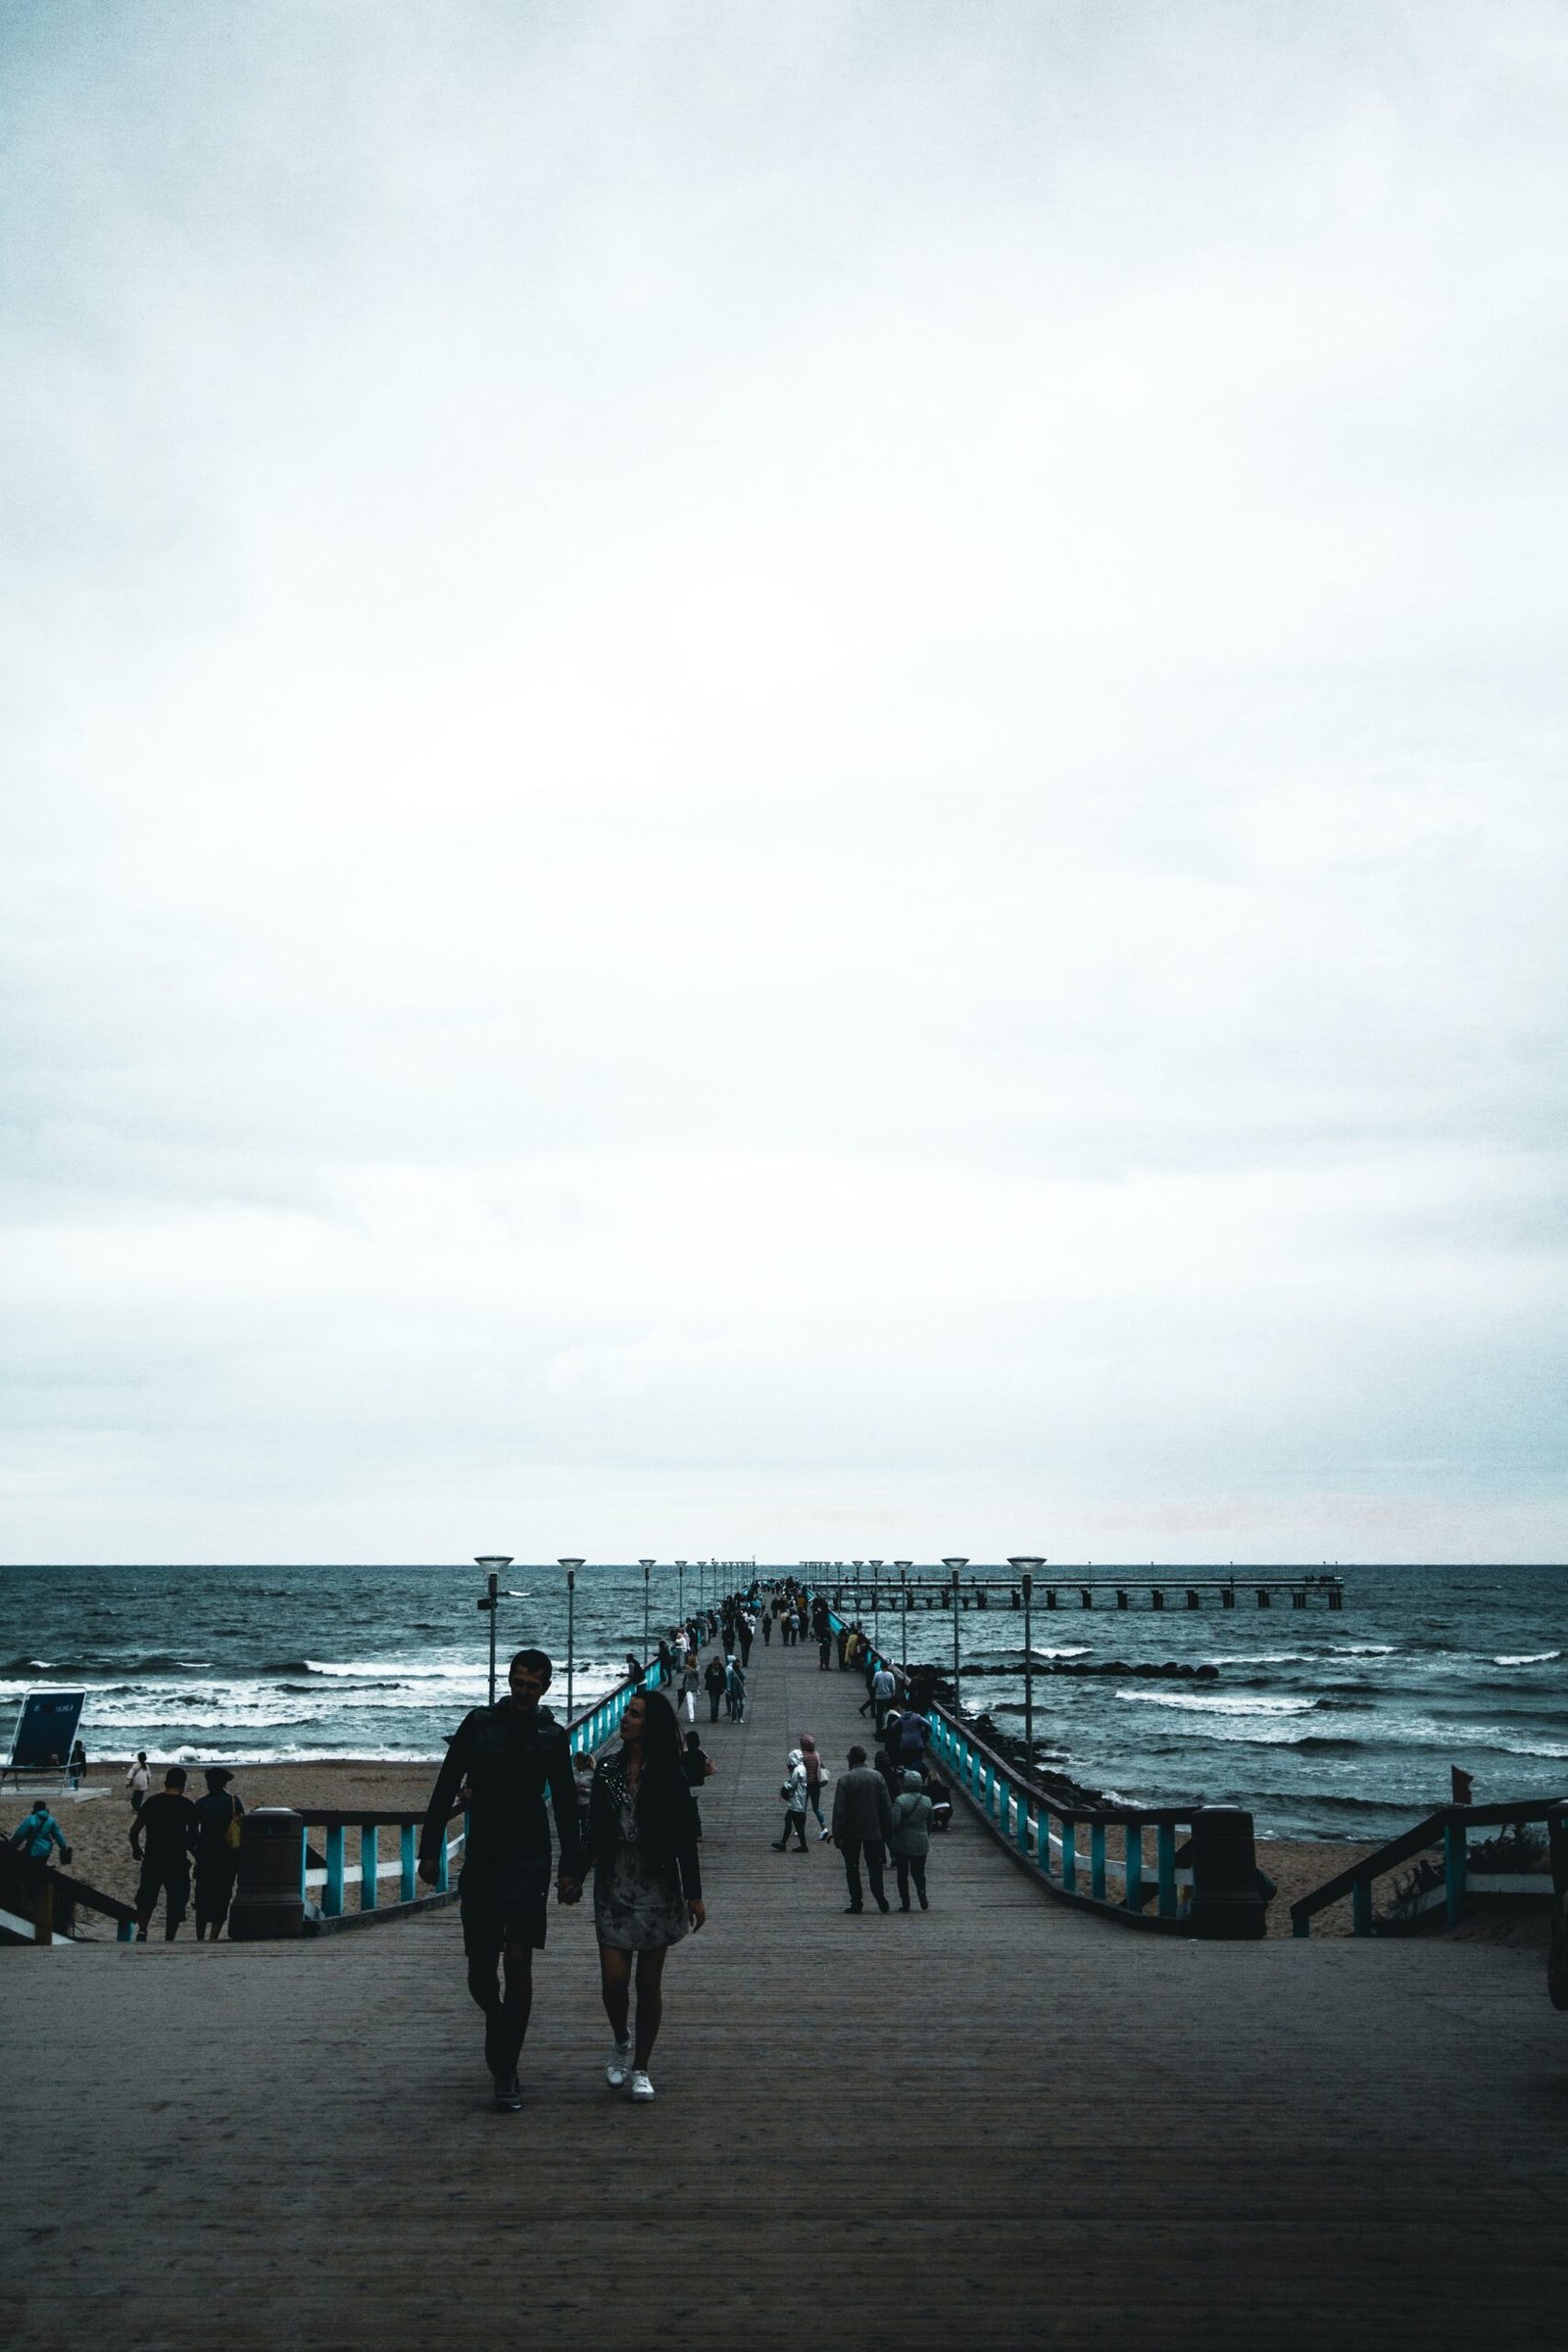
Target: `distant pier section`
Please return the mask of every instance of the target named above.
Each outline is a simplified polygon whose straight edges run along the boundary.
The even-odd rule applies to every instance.
[[[876,1563],[855,1564],[848,1575],[843,1562],[804,1562],[800,1565],[832,1592],[835,1608],[858,1614],[867,1610],[1024,1609],[1032,1597],[1033,1607],[1131,1610],[1272,1608],[1343,1610],[1346,1587],[1339,1574],[1228,1574],[1225,1578],[1120,1574],[1108,1579],[1065,1572],[1005,1577],[962,1575],[955,1569],[942,1578],[899,1573],[875,1575]]]

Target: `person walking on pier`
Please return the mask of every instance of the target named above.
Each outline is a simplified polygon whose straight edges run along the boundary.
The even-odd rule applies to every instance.
[[[600,1953],[602,2000],[613,2034],[605,2077],[612,2089],[629,2082],[632,2100],[645,2103],[656,2096],[648,2068],[662,2019],[662,1971],[668,1946],[704,1925],[695,1799],[684,1776],[677,1716],[660,1693],[631,1698],[620,1721],[620,1752],[597,1764],[591,1796],[588,1840],[594,1874],[594,1914]],[[634,1962],[636,1982],[635,2040],[631,2039],[630,2001]]]
[[[883,1776],[868,1766],[864,1749],[857,1743],[848,1750],[849,1771],[839,1780],[835,1791],[832,1826],[833,1839],[843,1855],[850,1897],[846,1912],[856,1915],[864,1909],[859,1864],[863,1854],[873,1897],[883,1914],[891,1909],[884,1890],[884,1864],[887,1842],[892,1831],[892,1805]]]
[[[174,1940],[190,1900],[190,1853],[197,1839],[196,1807],[184,1794],[188,1775],[177,1765],[166,1772],[163,1791],[147,1799],[133,1818],[129,1835],[132,1853],[142,1866],[135,1898],[138,1941],[146,1939],[151,1919],[161,1893],[166,1897],[165,1940]]]
[[[128,1795],[133,1815],[139,1812],[150,1788],[150,1771],[148,1765],[146,1751],[138,1751],[135,1762],[125,1776],[124,1786]]]
[[[812,1735],[804,1732],[800,1737],[800,1746],[807,1778],[808,1805],[814,1814],[818,1826],[819,1839],[827,1839],[831,1835],[824,1818],[821,1802],[821,1788],[827,1774]]]
[[[796,1747],[790,1751],[787,1761],[787,1776],[781,1790],[785,1808],[784,1828],[781,1839],[774,1842],[774,1850],[786,1850],[793,1833],[798,1841],[798,1851],[807,1852],[806,1824],[808,1801],[808,1781],[802,1750]]]
[[[910,1910],[909,1891],[911,1876],[922,1912],[929,1908],[926,1886],[926,1861],[929,1850],[932,1804],[919,1772],[911,1769],[904,1773],[902,1790],[892,1803],[893,1823],[890,1840],[902,1912]]]
[[[725,1698],[728,1680],[724,1663],[716,1654],[710,1661],[705,1673],[704,1680],[710,1706],[710,1721],[716,1723],[720,1703]]]
[[[745,1672],[738,1658],[732,1657],[729,1662],[726,1692],[728,1711],[732,1719],[737,1722],[744,1721],[747,1690],[747,1680]]]
[[[738,1619],[737,1631],[743,1670],[749,1669],[750,1656],[755,1637],[755,1624],[749,1612],[743,1610]]]
[[[763,1607],[760,1617],[760,1627],[764,1647],[770,1646],[774,1612],[771,1607]]]
[[[516,1651],[508,1671],[509,1695],[494,1706],[470,1710],[453,1737],[430,1798],[420,1836],[418,1874],[427,1886],[437,1885],[449,1820],[461,1786],[468,1784],[467,1825],[459,1893],[469,1993],[485,2016],[485,2056],[499,2111],[517,2111],[522,2103],[517,2071],[532,2006],[532,1954],[545,1945],[552,1852],[546,1794],[553,1806],[560,1848],[557,1898],[567,1905],[579,1899],[585,1868],[576,1788],[567,1734],[541,1703],[553,1677],[553,1662],[541,1648]]]
[[[685,1651],[680,1683],[679,1697],[685,1703],[688,1725],[695,1723],[697,1695],[700,1686],[697,1653],[693,1647]]]

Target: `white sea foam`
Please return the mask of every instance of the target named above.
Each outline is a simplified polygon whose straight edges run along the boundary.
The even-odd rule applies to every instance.
[[[302,1662],[306,1670],[322,1677],[411,1681],[417,1680],[452,1679],[465,1672],[471,1676],[471,1665],[420,1663],[405,1659],[330,1662],[312,1660],[307,1657]]]
[[[1539,1653],[1504,1653],[1495,1655],[1493,1662],[1500,1666],[1516,1666],[1551,1662],[1560,1658],[1563,1653],[1556,1649]]]
[[[1311,1711],[1316,1702],[1310,1697],[1279,1696],[1235,1696],[1205,1693],[1164,1692],[1141,1689],[1123,1689],[1116,1691],[1117,1699],[1142,1702],[1172,1709],[1212,1714],[1262,1716],[1297,1715]]]
[[[1334,1652],[1341,1655],[1373,1657],[1394,1654],[1397,1644],[1341,1642],[1331,1645]]]
[[[1238,1653],[1215,1653],[1205,1661],[1217,1667],[1237,1665],[1263,1665],[1309,1662],[1307,1653],[1292,1652],[1242,1652]]]

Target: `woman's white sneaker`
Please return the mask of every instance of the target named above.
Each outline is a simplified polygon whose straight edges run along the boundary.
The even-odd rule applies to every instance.
[[[619,2088],[625,2083],[630,2068],[631,2051],[630,2044],[612,2043],[606,2067],[606,2081],[612,2088]]]
[[[643,2070],[633,2069],[630,2075],[630,2096],[635,2101],[652,2101],[656,2095],[654,2086],[647,2073]]]

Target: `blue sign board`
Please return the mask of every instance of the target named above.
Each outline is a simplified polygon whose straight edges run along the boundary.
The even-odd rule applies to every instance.
[[[39,1771],[54,1767],[64,1770],[69,1761],[85,1702],[84,1690],[33,1690],[25,1696],[13,1742],[9,1771]]]

